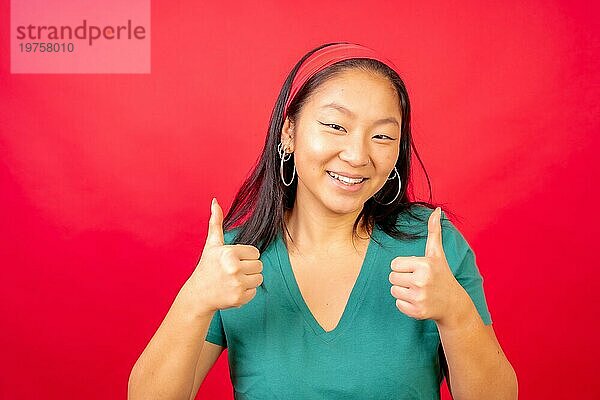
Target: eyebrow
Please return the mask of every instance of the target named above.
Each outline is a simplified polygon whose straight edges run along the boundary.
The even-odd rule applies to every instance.
[[[324,105],[319,108],[322,109],[330,108],[351,116],[355,116],[355,114],[351,111],[345,107],[337,103],[333,102]],[[396,119],[392,117],[387,117],[389,118],[380,119],[374,122],[374,125],[377,125],[389,123],[393,123],[397,125],[397,126],[401,126],[400,125]]]

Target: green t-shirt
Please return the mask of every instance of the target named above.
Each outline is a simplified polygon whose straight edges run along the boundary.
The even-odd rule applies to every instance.
[[[442,349],[437,326],[433,320],[417,320],[404,314],[396,307],[389,280],[391,260],[398,256],[424,256],[426,238],[409,241],[394,239],[376,226],[359,274],[339,323],[332,331],[326,332],[312,315],[303,299],[293,274],[281,232],[261,255],[264,279],[254,298],[243,306],[216,311],[205,340],[227,348],[230,373],[236,400],[275,399],[439,399],[442,376],[439,354]],[[475,255],[463,236],[442,214],[442,243],[448,263],[454,275],[470,296],[485,324],[492,324],[483,290],[483,281],[475,261]],[[411,218],[405,213],[398,218],[398,227],[406,232],[426,234],[430,209],[419,207],[424,222]],[[225,244],[231,244],[238,228],[225,232]]]

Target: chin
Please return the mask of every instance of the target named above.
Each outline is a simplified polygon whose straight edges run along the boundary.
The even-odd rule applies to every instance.
[[[364,201],[360,198],[349,199],[341,200],[338,198],[330,196],[329,195],[326,199],[322,199],[323,204],[330,210],[334,213],[342,215],[358,212],[362,209],[364,205]]]

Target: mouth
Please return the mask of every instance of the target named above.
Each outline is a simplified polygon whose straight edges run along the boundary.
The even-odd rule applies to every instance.
[[[327,171],[327,174],[334,179],[338,181],[347,186],[350,186],[359,185],[365,181],[369,179],[369,178],[364,177],[356,178],[352,178],[341,175],[331,171]]]

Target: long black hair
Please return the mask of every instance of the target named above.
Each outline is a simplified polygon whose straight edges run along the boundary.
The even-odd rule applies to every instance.
[[[374,72],[387,77],[396,89],[400,100],[401,115],[400,150],[396,166],[402,185],[401,191],[396,200],[389,205],[382,205],[374,201],[373,197],[382,203],[388,203],[398,192],[398,179],[388,180],[381,190],[366,201],[353,226],[353,233],[356,234],[361,217],[370,235],[375,224],[392,237],[403,240],[421,238],[423,234],[408,233],[398,229],[397,220],[400,213],[407,212],[412,217],[422,221],[418,213],[410,212],[413,206],[423,206],[434,210],[438,205],[431,204],[432,192],[429,178],[412,140],[410,124],[411,115],[409,97],[404,83],[396,71],[380,61],[366,58],[353,58],[336,63],[315,74],[305,83],[289,106],[287,112],[288,117],[294,121],[302,107],[316,88],[335,75],[343,71],[356,68]],[[262,254],[279,232],[287,231],[284,216],[285,210],[292,209],[296,195],[297,179],[289,186],[284,185],[280,176],[280,158],[277,150],[284,122],[283,113],[293,80],[301,64],[314,52],[324,47],[344,42],[336,42],[322,45],[313,49],[303,56],[288,75],[280,92],[272,112],[268,130],[262,153],[253,169],[240,188],[224,221],[225,231],[240,227],[232,243],[253,244]],[[429,189],[429,201],[410,201],[414,196],[411,178],[411,148],[424,170]],[[284,162],[284,173],[286,177],[292,176],[293,162]]]

